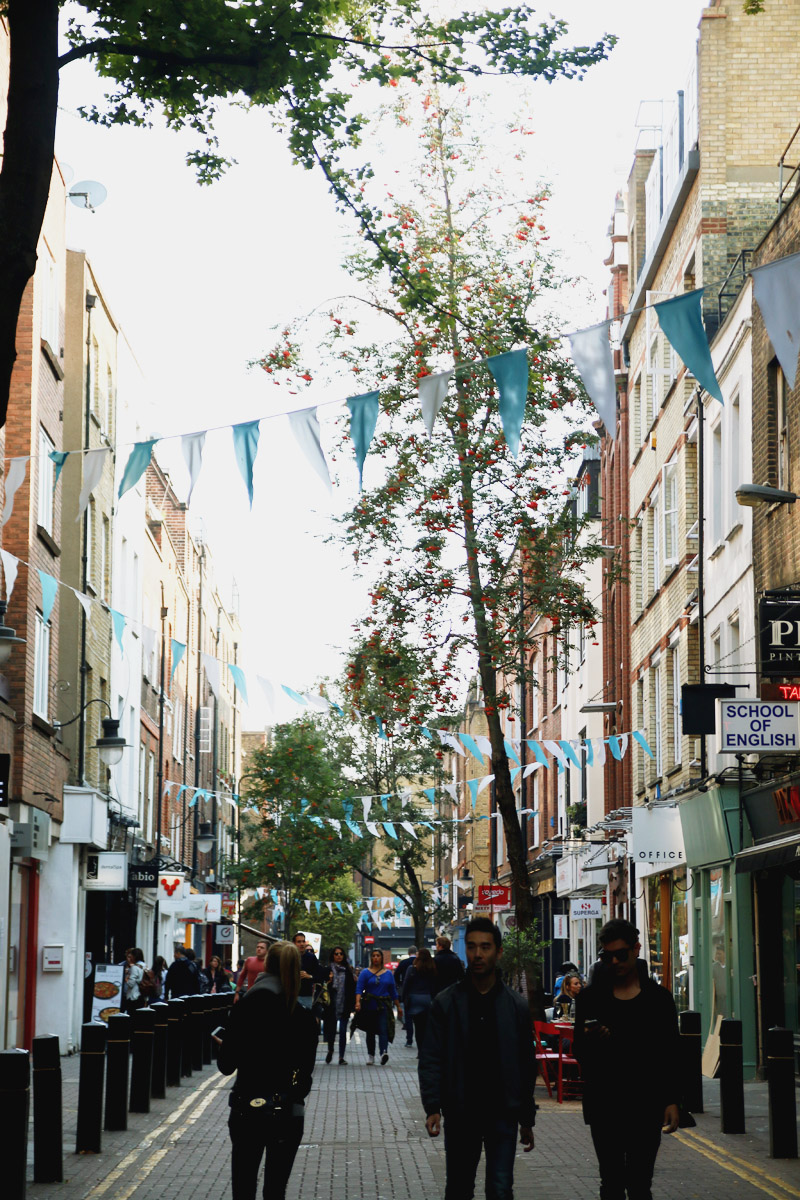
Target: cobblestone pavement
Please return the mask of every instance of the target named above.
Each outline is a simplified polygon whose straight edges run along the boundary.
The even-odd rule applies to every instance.
[[[288,1191],[288,1200],[438,1200],[444,1192],[443,1138],[432,1140],[427,1136],[417,1090],[415,1052],[395,1043],[388,1066],[367,1067],[364,1047],[358,1034],[348,1047],[348,1066],[326,1065],[321,1048],[306,1119],[305,1132]],[[159,1200],[226,1200],[230,1195],[227,1091],[231,1083],[210,1066],[152,1105],[151,1114],[130,1114],[128,1131],[104,1134],[101,1154],[74,1154],[78,1067],[78,1058],[64,1060],[64,1183],[27,1185],[30,1200],[114,1200],[158,1195]],[[748,1134],[736,1136],[720,1134],[716,1084],[708,1082],[705,1114],[699,1115],[697,1128],[663,1139],[653,1190],[654,1200],[764,1200],[800,1200],[800,1166],[797,1162],[768,1158],[768,1127],[763,1085],[752,1085],[747,1094]],[[592,1200],[598,1196],[596,1165],[589,1136],[576,1103],[558,1104],[541,1095],[534,1152],[517,1156],[515,1200],[541,1200],[542,1196]],[[481,1169],[476,1195],[483,1196]]]

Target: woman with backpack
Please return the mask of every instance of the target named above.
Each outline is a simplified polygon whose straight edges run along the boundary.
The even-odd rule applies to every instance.
[[[407,1016],[412,1020],[418,1053],[421,1048],[425,1033],[430,1008],[434,997],[440,989],[437,967],[433,957],[428,949],[423,947],[418,952],[413,964],[404,977],[402,991],[402,1005]]]
[[[266,959],[266,970],[231,1010],[218,1052],[217,1065],[225,1076],[238,1072],[230,1096],[229,1130],[232,1144],[232,1200],[254,1200],[259,1166],[265,1151],[265,1194],[272,1200],[284,1200],[291,1171],[302,1137],[304,1122],[304,1101],[310,1091],[318,1038],[317,1022],[309,1010],[297,1003],[300,987],[300,956],[294,944],[285,942],[271,944]]]

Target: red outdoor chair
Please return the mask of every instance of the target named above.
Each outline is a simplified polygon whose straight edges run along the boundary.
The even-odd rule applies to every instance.
[[[534,1021],[534,1037],[536,1045],[536,1055],[548,1092],[548,1096],[552,1098],[552,1092],[547,1065],[552,1065],[556,1070],[556,1097],[558,1103],[562,1103],[567,1092],[567,1098],[577,1098],[581,1093],[580,1067],[577,1059],[564,1051],[564,1040],[571,1040],[571,1028],[567,1029],[554,1023]],[[547,1050],[542,1041],[543,1036],[556,1039],[558,1046],[558,1051]],[[566,1066],[568,1069],[567,1076],[563,1073]]]

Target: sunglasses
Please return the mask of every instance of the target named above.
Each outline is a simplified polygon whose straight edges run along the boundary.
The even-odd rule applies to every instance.
[[[625,948],[614,950],[603,950],[600,954],[600,959],[604,964],[608,964],[625,961],[628,957],[631,951],[632,947],[625,947]]]

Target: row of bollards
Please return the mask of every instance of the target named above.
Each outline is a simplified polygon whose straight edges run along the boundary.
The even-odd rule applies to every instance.
[[[798,1150],[794,1050],[794,1035],[792,1030],[774,1027],[766,1032],[765,1061],[769,1103],[770,1158],[798,1158]],[[720,1025],[720,1044],[719,1067],[721,1132],[728,1134],[745,1133],[745,1119],[742,1021],[724,1018]],[[684,1106],[692,1113],[703,1112],[701,1013],[688,1011],[680,1014],[680,1048]]]
[[[166,1087],[176,1086],[215,1058],[212,1031],[223,1022],[233,1001],[233,994],[189,996],[110,1017],[107,1025],[87,1023],[82,1026],[75,1153],[98,1153],[101,1149],[102,1131],[127,1130],[127,1112],[148,1113],[151,1099],[166,1097]],[[43,1183],[63,1181],[62,1084],[58,1037],[47,1035],[32,1039],[33,1093],[34,1181]],[[25,1190],[32,1057],[25,1050],[0,1051],[0,1089],[6,1114],[7,1153],[4,1159],[4,1200],[24,1200]]]

